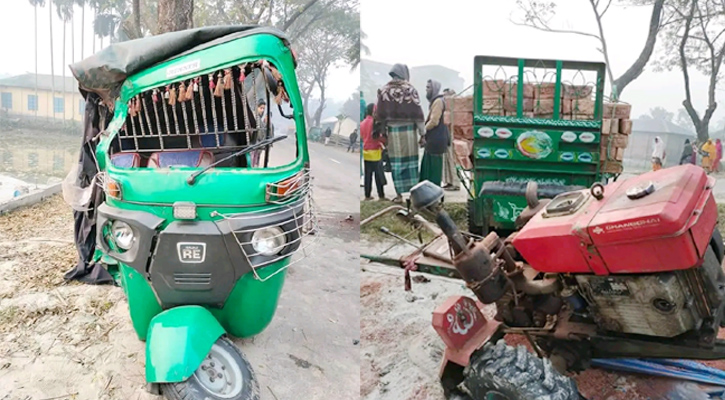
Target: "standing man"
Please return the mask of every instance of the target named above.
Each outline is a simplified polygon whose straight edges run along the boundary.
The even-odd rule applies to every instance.
[[[456,171],[456,162],[455,164],[456,157],[454,152],[453,139],[451,130],[448,127],[449,139],[449,144],[446,153],[444,154],[443,177],[443,182],[447,183],[443,187],[444,190],[451,191],[458,191],[460,188],[460,180]],[[455,96],[455,92],[447,88],[443,92],[444,98],[450,98]]]
[[[658,135],[654,140],[654,149],[652,155],[652,170],[657,171],[661,169],[663,165],[666,154],[664,144]]]
[[[716,145],[715,143],[716,153],[715,158],[714,158],[712,167],[712,171],[715,172],[719,172],[720,161],[721,161],[723,153],[722,152],[722,146],[721,139],[716,139]]]
[[[366,201],[372,200],[372,183],[374,178],[379,200],[385,200],[384,189],[385,184],[382,165],[382,150],[384,146],[385,138],[380,135],[380,132],[373,132],[373,127],[374,123],[373,118],[375,104],[368,104],[366,110],[366,116],[362,123],[360,128],[361,140],[363,144],[364,170],[364,192]]]
[[[331,129],[329,126],[324,133],[325,139],[324,145],[326,146],[328,145],[332,134]]]
[[[353,154],[357,143],[358,133],[357,127],[349,136],[349,145],[346,151],[347,152],[353,151]]]
[[[429,101],[429,112],[425,127],[426,133],[423,141],[425,150],[421,164],[420,177],[420,181],[427,180],[439,186],[441,185],[443,170],[443,156],[450,145],[450,139],[447,125],[443,123],[443,114],[445,110],[445,103],[440,92],[441,87],[440,83],[434,80],[428,80],[426,88],[426,97]]]
[[[366,104],[364,98],[363,92],[361,91],[359,92],[360,104],[360,122],[362,123],[366,116]],[[360,187],[364,186],[363,177],[363,141],[361,136],[360,145]],[[361,133],[362,135],[362,130]]]
[[[389,74],[393,79],[378,91],[374,118],[376,131],[387,133],[388,152],[396,195],[392,202],[402,203],[402,193],[407,193],[419,181],[418,168],[418,150],[419,136],[425,134],[424,117],[417,90],[409,82],[409,74],[408,67],[403,64],[395,64]]]

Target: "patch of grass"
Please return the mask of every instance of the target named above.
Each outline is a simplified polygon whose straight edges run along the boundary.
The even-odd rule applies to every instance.
[[[396,210],[371,222],[361,228],[360,233],[370,240],[375,240],[390,239],[390,236],[381,232],[380,228],[385,227],[395,234],[415,241],[416,236],[413,229],[400,218],[396,216]],[[460,229],[467,230],[467,203],[444,203],[444,208],[456,223]],[[361,221],[374,214],[396,204],[384,201],[361,201],[360,206]],[[422,230],[423,234],[423,240],[429,240],[433,237],[425,230]]]
[[[19,308],[15,306],[10,306],[0,310],[0,325],[12,325],[16,320],[19,314]]]

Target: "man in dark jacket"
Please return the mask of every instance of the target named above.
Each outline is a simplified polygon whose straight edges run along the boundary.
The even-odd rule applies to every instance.
[[[346,151],[349,152],[351,151],[354,152],[356,146],[358,135],[358,130],[354,129],[352,133],[349,136],[349,145]]]

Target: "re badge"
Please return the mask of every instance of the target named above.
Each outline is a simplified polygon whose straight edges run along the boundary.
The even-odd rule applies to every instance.
[[[205,259],[206,247],[206,243],[199,243],[181,242],[177,244],[177,250],[180,263],[203,263]]]

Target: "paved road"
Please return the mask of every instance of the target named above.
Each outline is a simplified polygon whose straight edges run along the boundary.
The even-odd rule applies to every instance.
[[[318,143],[310,143],[309,148],[314,200],[320,224],[320,233],[308,257],[290,267],[290,271],[282,293],[277,313],[269,328],[253,339],[237,342],[248,356],[258,375],[262,399],[350,399],[359,397],[360,369],[359,326],[359,202],[355,192],[358,182],[358,154],[347,153],[340,147],[326,147]],[[285,140],[275,144],[270,162],[288,162],[294,156],[295,148],[293,140]]]

